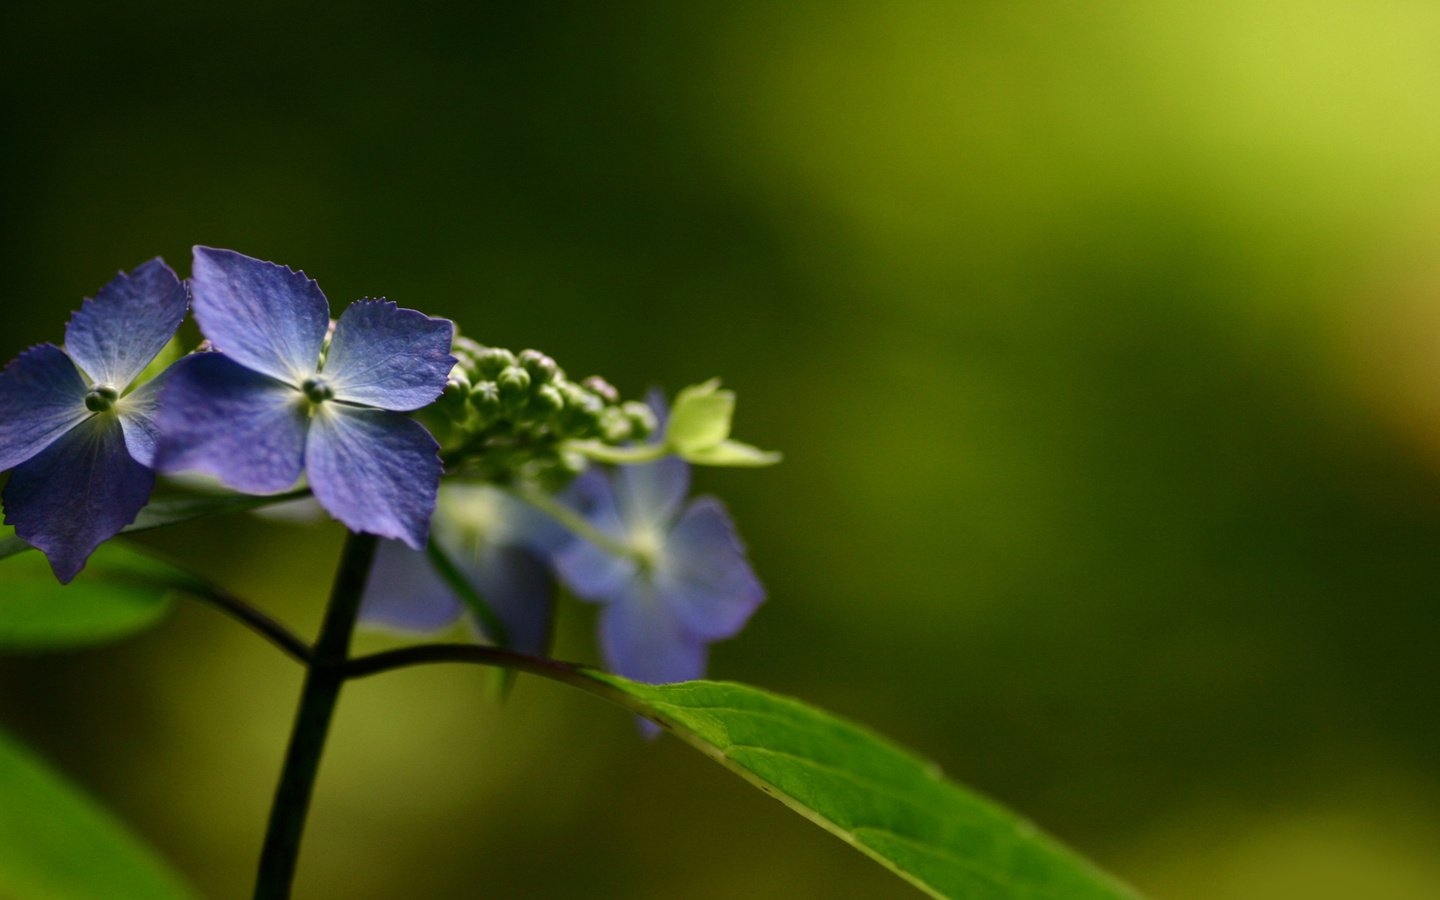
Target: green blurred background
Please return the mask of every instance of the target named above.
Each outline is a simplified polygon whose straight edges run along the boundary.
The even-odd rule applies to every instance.
[[[733,508],[772,596],[742,639],[716,648],[712,673],[800,696],[872,725],[935,758],[953,775],[1019,809],[1158,898],[1440,897],[1440,746],[1436,641],[1440,609],[1440,6],[1399,0],[1182,3],[1112,2],[553,4],[494,7],[56,3],[7,8],[0,68],[1,357],[61,335],[67,313],[118,270],[160,253],[185,275],[192,242],[304,266],[337,304],[372,294],[454,318],[481,341],[547,350],[573,373],[601,372],[630,394],[722,375],[740,394],[739,437],[788,454],[780,469],[700,475]],[[482,670],[433,667],[351,685],[341,707],[301,862],[299,897],[905,897],[912,892],[872,863],[672,740],[644,745],[626,715],[564,688],[524,678],[507,707],[487,702]],[[292,663],[209,610],[189,605],[160,630],[113,649],[0,662],[0,723],[24,736],[133,823],[212,898],[245,897],[300,680]],[[246,521],[209,522],[152,538],[308,633],[317,624],[339,532]],[[561,655],[593,660],[589,608],[564,607]]]

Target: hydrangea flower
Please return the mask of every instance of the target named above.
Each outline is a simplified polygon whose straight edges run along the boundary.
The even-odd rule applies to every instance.
[[[431,539],[502,623],[510,648],[537,655],[548,652],[555,583],[548,561],[550,554],[571,539],[568,533],[545,515],[494,486],[476,483],[448,482],[440,488]],[[471,615],[464,600],[437,570],[429,554],[412,550],[393,540],[380,544],[362,602],[360,617],[363,623],[401,632],[421,634],[445,630],[463,617],[484,636],[497,643],[502,642]]]
[[[605,538],[605,547],[582,536],[555,555],[556,568],[562,580],[580,598],[603,605],[599,622],[601,651],[609,668],[620,675],[644,682],[663,683],[700,678],[705,670],[709,644],[736,635],[764,598],[764,590],[746,559],[744,548],[724,507],[716,498],[702,497],[684,504],[689,485],[689,465],[674,457],[651,463],[622,466],[612,478],[594,469],[577,479],[570,490],[591,526]]]
[[[154,483],[153,463],[157,439],[155,415],[161,376],[132,389],[134,382],[171,339],[185,315],[188,295],[176,275],[159,259],[153,259],[127,274],[121,273],[78,310],[67,324],[64,350],[50,343],[34,346],[9,363],[0,375],[0,471],[14,468],[4,492],[5,522],[14,526],[18,535],[46,554],[59,581],[68,582],[78,574],[95,548],[133,521],[150,496]]]
[[[195,354],[173,365],[159,419],[164,437],[157,462],[162,472],[201,469],[237,490],[255,494],[277,493],[292,487],[304,472],[319,504],[351,530],[398,539],[416,549],[424,547],[442,468],[435,439],[418,423],[400,413],[417,410],[440,396],[455,360],[450,354],[454,324],[381,300],[361,300],[350,305],[340,317],[326,351],[330,305],[316,283],[300,272],[231,251],[196,247],[190,283],[193,309],[203,332],[219,352]]]

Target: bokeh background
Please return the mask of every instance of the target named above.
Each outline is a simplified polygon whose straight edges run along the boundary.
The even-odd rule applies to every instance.
[[[67,313],[118,270],[160,253],[185,274],[192,242],[222,246],[306,268],[337,303],[372,294],[454,318],[481,341],[549,351],[572,373],[602,372],[629,394],[722,376],[740,393],[739,436],[788,455],[780,469],[700,475],[733,508],[772,596],[743,638],[716,649],[712,673],[799,696],[868,723],[933,757],[956,777],[1013,806],[1158,898],[1440,897],[1440,732],[1436,642],[1440,609],[1440,7],[1415,0],[1170,2],[578,4],[116,4],[84,1],[7,7],[0,67],[0,357],[60,336]],[[297,895],[310,898],[477,897],[906,897],[912,892],[866,859],[674,741],[640,742],[627,715],[562,687],[523,678],[508,706],[488,702],[482,669],[432,667],[353,684],[345,693],[304,849]],[[245,897],[299,682],[292,663],[207,609],[187,604],[162,629],[117,647],[0,662],[0,720],[131,821],[211,898]],[[249,520],[205,523],[149,539],[308,632],[316,626],[340,533]],[[594,660],[589,608],[563,608],[561,655]]]

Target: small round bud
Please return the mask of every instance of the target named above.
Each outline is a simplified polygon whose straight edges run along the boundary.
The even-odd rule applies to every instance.
[[[310,402],[314,404],[319,404],[334,398],[334,390],[319,376],[306,379],[301,386],[301,390]]]
[[[462,406],[466,401],[470,393],[470,386],[463,373],[458,368],[448,379],[440,399],[440,403],[452,409]]]
[[[551,357],[539,351],[527,348],[519,353],[517,359],[519,364],[529,372],[533,382],[539,384],[547,384],[553,381],[560,372],[558,365]]]
[[[557,424],[567,437],[584,438],[594,437],[599,433],[601,416],[606,407],[600,398],[579,386],[567,383],[558,388],[564,399],[564,409],[557,418]]]
[[[516,365],[516,358],[511,352],[502,348],[485,347],[475,354],[475,368],[481,377],[493,379],[506,369]]]
[[[543,416],[548,416],[559,412],[565,407],[565,400],[560,390],[550,384],[543,384],[531,394],[530,405],[533,410]]]
[[[110,410],[119,398],[119,391],[111,385],[102,383],[94,386],[86,393],[84,401],[87,409],[93,412],[104,412]]]
[[[582,386],[598,396],[608,404],[614,404],[619,402],[619,391],[601,376],[589,376],[581,382]]]
[[[496,379],[501,401],[508,405],[517,405],[527,399],[531,384],[531,377],[525,369],[512,365],[500,372]]]
[[[648,404],[636,401],[628,401],[620,406],[632,425],[632,437],[637,440],[643,440],[654,434],[658,427],[658,421],[654,412]]]
[[[498,387],[495,382],[488,381],[478,383],[472,388],[468,398],[471,407],[475,410],[483,424],[487,424],[499,416],[502,406]]]
[[[600,427],[603,438],[607,443],[616,444],[623,443],[633,438],[633,428],[630,418],[618,407],[608,407],[603,410],[600,421]]]
[[[472,339],[458,334],[453,340],[451,353],[464,365],[473,366],[477,361],[478,357],[487,348]]]

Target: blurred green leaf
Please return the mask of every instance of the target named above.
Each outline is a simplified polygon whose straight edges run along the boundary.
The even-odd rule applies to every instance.
[[[696,748],[933,896],[969,900],[1114,900],[1138,896],[1014,814],[944,778],[939,769],[869,731],[797,702],[739,684],[701,681],[652,686],[588,670],[583,675],[619,692],[617,696],[602,688],[600,693],[651,719]]]
[[[39,554],[23,554],[0,564],[0,651],[32,651],[84,646],[126,638],[155,624],[171,609],[170,590],[190,586],[194,581],[188,574],[120,543],[109,543],[98,549],[83,572],[68,586],[57,582],[46,560]]]
[[[118,820],[4,732],[0,730],[0,896],[36,900],[90,900],[94,898],[162,900],[197,897],[191,888]]]

